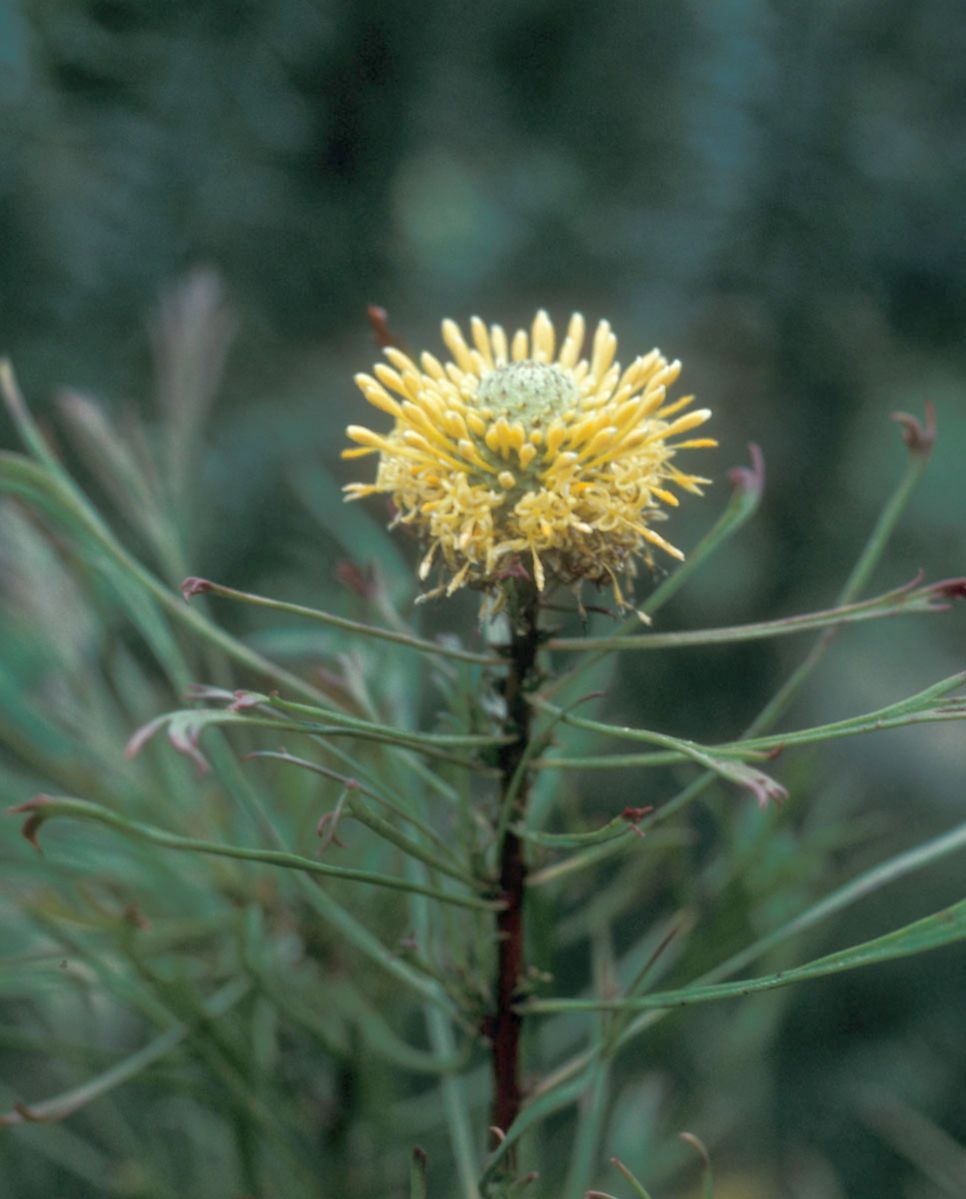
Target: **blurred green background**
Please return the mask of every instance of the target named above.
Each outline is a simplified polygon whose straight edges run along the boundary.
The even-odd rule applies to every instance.
[[[725,501],[725,471],[761,444],[770,477],[757,522],[663,617],[665,628],[739,622],[830,604],[904,461],[890,412],[936,403],[940,434],[933,461],[875,584],[882,591],[923,569],[931,579],[966,572],[966,268],[965,24],[960,0],[850,0],[846,3],[646,3],[382,1],[0,0],[0,349],[11,356],[35,410],[51,418],[65,387],[96,395],[122,424],[128,411],[148,412],[158,387],[159,299],[199,267],[220,275],[237,331],[205,444],[197,449],[190,572],[324,606],[343,549],[308,517],[299,481],[322,467],[340,482],[352,477],[337,458],[346,421],[370,418],[350,378],[376,355],[364,307],[379,302],[410,346],[439,352],[438,320],[475,313],[513,327],[544,305],[559,322],[574,308],[614,323],[624,361],[654,345],[685,362],[684,385],[715,411],[712,494],[675,514],[675,543],[692,546]],[[665,1104],[683,1128],[709,1103],[728,1132],[718,1153],[721,1199],[955,1195],[922,1168],[926,1145],[906,1107],[950,1137],[966,1137],[964,956],[951,950],[749,1004],[698,1013],[658,1047],[659,1066],[640,1059],[627,1126]],[[962,733],[949,724],[832,750],[788,772],[794,799],[780,818],[765,868],[796,873],[796,831],[809,821],[856,819],[849,871],[950,826],[964,807]],[[709,740],[734,735],[798,659],[802,646],[789,641],[682,655],[624,675],[622,702],[661,727]],[[852,630],[789,717],[803,725],[878,706],[963,667],[966,638],[961,617]],[[962,861],[896,888],[829,932],[828,948],[870,936],[957,898]],[[471,598],[443,618],[473,621]]]

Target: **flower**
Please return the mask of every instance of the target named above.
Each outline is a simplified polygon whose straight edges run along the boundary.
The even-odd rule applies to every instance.
[[[442,337],[453,359],[445,364],[426,352],[418,363],[394,347],[384,349],[388,361],[355,378],[367,401],[393,419],[393,428],[385,434],[352,424],[346,433],[355,446],[342,452],[347,459],[379,453],[375,483],[352,483],[345,489],[350,500],[381,492],[391,497],[397,521],[417,529],[426,547],[418,575],[426,580],[436,563],[444,581],[430,594],[451,593],[466,585],[494,591],[500,580],[529,567],[540,591],[549,581],[611,583],[619,606],[626,606],[617,579],[634,576],[637,557],[652,563],[652,545],[679,559],[684,555],[653,528],[679,500],[668,485],[698,494],[706,479],[681,472],[671,461],[678,449],[713,446],[711,438],[672,441],[708,420],[709,409],[687,411],[692,395],[668,402],[665,394],[682,369],[655,349],[623,369],[614,361],[618,342],[607,321],[599,322],[587,357],[580,357],[585,339],[585,319],[574,313],[558,353],[554,326],[544,311],[539,311],[529,332],[521,328],[510,339],[502,327],[471,318],[471,346],[453,320],[442,321]]]

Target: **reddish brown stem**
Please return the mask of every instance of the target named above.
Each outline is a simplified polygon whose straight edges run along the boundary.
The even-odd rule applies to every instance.
[[[515,1010],[524,969],[524,897],[526,866],[524,843],[508,828],[500,850],[500,891],[507,906],[497,915],[498,965],[494,1010],[491,1021],[493,1076],[492,1125],[505,1132],[517,1117],[522,1097],[520,1073],[521,1015]],[[512,631],[509,649],[509,667],[505,683],[506,729],[515,739],[501,750],[501,805],[512,802],[511,820],[524,817],[528,793],[528,779],[521,780],[511,801],[510,795],[530,738],[531,710],[525,695],[534,671],[539,643],[537,595],[531,584],[517,593],[519,602],[512,616]]]

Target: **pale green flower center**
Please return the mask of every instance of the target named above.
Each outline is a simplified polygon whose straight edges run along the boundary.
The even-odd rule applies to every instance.
[[[579,398],[578,388],[571,375],[558,366],[523,359],[500,367],[483,377],[477,392],[477,404],[482,409],[490,409],[493,418],[504,416],[509,423],[522,422],[526,428],[533,429],[549,423],[555,416],[562,415],[575,406]]]

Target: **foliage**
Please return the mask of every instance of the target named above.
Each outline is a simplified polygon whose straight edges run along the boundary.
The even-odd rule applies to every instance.
[[[489,625],[462,639],[411,622],[412,584],[378,522],[325,507],[329,535],[343,541],[342,592],[327,591],[324,605],[276,600],[192,576],[177,590],[197,556],[195,513],[208,502],[198,475],[203,423],[231,325],[216,286],[197,277],[168,308],[165,377],[180,381],[146,425],[115,428],[92,401],[73,397],[64,410],[70,456],[87,460],[91,486],[82,490],[29,413],[7,369],[3,388],[26,453],[3,454],[5,607],[10,652],[2,669],[3,786],[40,856],[6,823],[3,901],[10,945],[0,966],[0,993],[7,1017],[3,1167],[16,1195],[285,1196],[567,1195],[624,1182],[626,1194],[660,1195],[695,1178],[695,1155],[726,1151],[733,1131],[725,1100],[743,1072],[689,1104],[684,1079],[766,1054],[793,983],[869,966],[878,994],[889,994],[889,962],[966,936],[959,895],[907,899],[900,919],[851,937],[840,917],[907,877],[921,878],[966,844],[963,825],[889,851],[873,826],[808,794],[815,773],[803,745],[965,717],[961,673],[866,712],[800,729],[782,725],[788,705],[847,625],[872,620],[871,632],[944,613],[963,592],[963,580],[910,585],[867,598],[868,585],[929,458],[934,427],[904,417],[908,465],[835,602],[805,616],[675,635],[634,622],[616,635],[601,615],[583,637],[576,614],[547,613],[562,626],[543,647],[555,669],[530,697],[534,734],[517,769],[535,780],[526,820],[495,800],[500,750],[509,741],[500,693],[507,628]],[[743,734],[731,722],[705,739],[624,725],[616,652],[629,664],[727,641],[818,632],[818,641]],[[494,848],[509,830],[528,844],[532,968],[519,1004],[527,1029],[528,1100],[518,1120],[488,1144],[486,1035],[495,957]],[[655,587],[642,606],[651,621],[740,537],[763,497],[759,460],[733,473],[732,499],[683,567]],[[613,738],[646,743],[646,753],[600,754]],[[730,1042],[702,1014],[723,1000]],[[882,1097],[864,1108],[885,1128]],[[703,1139],[674,1139],[684,1119]],[[227,625],[240,610],[261,620]]]

